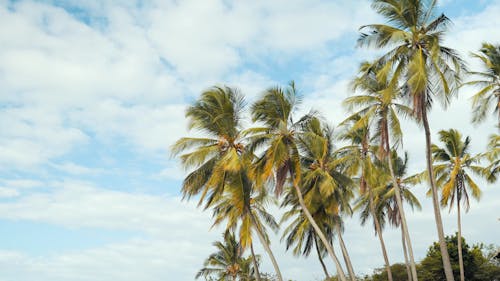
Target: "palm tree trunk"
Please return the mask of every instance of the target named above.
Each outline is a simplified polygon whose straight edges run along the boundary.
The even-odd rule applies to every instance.
[[[405,236],[402,226],[401,228],[402,240],[402,244],[404,255],[406,268],[408,277],[408,281],[412,281],[412,276],[409,259],[408,258],[407,248],[406,245]]]
[[[438,199],[438,194],[434,174],[432,163],[431,144],[431,138],[429,124],[427,118],[426,108],[424,103],[422,111],[422,119],[424,127],[425,132],[426,148],[426,158],[429,181],[431,186],[433,207],[436,225],[438,234],[439,242],[443,265],[447,281],[454,281],[454,278],[450,260],[444,235],[443,225],[440,210]]]
[[[250,218],[251,216],[252,223],[255,227],[258,236],[260,240],[262,245],[270,258],[276,273],[278,280],[279,281],[283,281],[283,280],[279,267],[270,247],[269,244],[263,234],[261,229],[252,213],[250,213]]]
[[[299,200],[299,203],[306,217],[313,227],[316,233],[319,237],[327,250],[330,256],[333,260],[335,264],[338,276],[341,281],[347,281],[345,275],[338,259],[334,252],[333,247],[329,242],[326,237],[317,224],[309,211],[306,206],[300,189],[297,184],[293,184]]]
[[[315,246],[318,257],[319,260],[325,274],[326,278],[326,279],[330,279],[330,275],[329,274],[322,258],[322,256],[319,249],[317,238],[317,236],[314,237]]]
[[[410,260],[410,265],[412,276],[412,281],[418,281],[417,273],[414,258],[412,246],[407,224],[404,210],[402,201],[401,192],[400,188],[395,176],[394,170],[392,164],[392,160],[388,134],[386,134],[386,150],[388,151],[389,155],[387,159],[392,181],[395,189],[396,201],[398,207],[399,213],[401,220],[401,225],[403,233],[406,243]],[[384,124],[387,127],[387,123]],[[388,129],[386,127],[387,133]]]
[[[458,243],[458,250],[459,262],[460,276],[460,280],[463,281],[465,280],[464,273],[464,268],[462,254],[462,244],[461,225],[461,219],[460,200],[460,194],[457,194],[457,213],[458,233],[457,237]]]
[[[253,243],[254,242],[250,243],[250,248],[253,262],[255,271],[255,275],[256,281],[260,281],[260,274],[258,266],[258,264],[255,253],[254,252]]]
[[[392,274],[390,267],[390,264],[386,250],[385,244],[382,235],[381,227],[376,215],[374,205],[373,198],[371,190],[369,190],[370,202],[370,206],[371,214],[373,218],[375,224],[376,232],[380,242],[384,260],[385,261],[386,269],[388,276],[388,281],[393,281]]]
[[[340,228],[340,225],[336,225],[339,242],[341,248],[345,263],[349,273],[351,281],[356,281],[356,279],[351,260],[348,253],[342,236],[342,232]]]

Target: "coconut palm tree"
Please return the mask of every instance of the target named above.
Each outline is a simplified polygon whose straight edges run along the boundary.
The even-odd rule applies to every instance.
[[[217,248],[217,252],[210,255],[204,262],[204,266],[196,275],[196,279],[201,277],[208,278],[215,275],[218,280],[233,280],[250,281],[251,279],[253,269],[251,266],[251,258],[244,258],[243,255],[244,250],[243,249],[236,239],[233,233],[229,232],[225,232],[223,236],[223,241],[217,241],[212,244]]]
[[[338,155],[333,143],[334,137],[332,127],[326,125],[317,118],[312,118],[303,123],[303,132],[298,139],[302,157],[303,175],[301,184],[303,188],[304,199],[306,204],[310,210],[315,210],[314,206],[319,206],[323,205],[326,213],[333,218],[335,234],[337,235],[339,243],[349,274],[351,280],[355,280],[355,275],[351,260],[342,237],[343,229],[343,223],[342,216],[351,216],[352,214],[350,203],[354,196],[353,190],[354,186],[354,182],[349,178],[346,172],[346,164],[341,161],[337,157]]]
[[[450,211],[456,201],[457,214],[458,236],[458,250],[460,273],[460,280],[465,281],[462,255],[461,234],[461,203],[463,204],[466,212],[470,209],[470,197],[479,200],[481,195],[481,190],[470,174],[487,178],[487,168],[479,166],[482,156],[481,154],[473,155],[469,154],[470,142],[470,138],[466,137],[464,141],[461,134],[455,129],[449,130],[441,130],[439,133],[439,138],[442,143],[443,147],[439,147],[436,145],[431,146],[434,157],[434,169],[436,173],[438,186],[441,187],[441,202],[442,206],[450,205]]]
[[[495,45],[487,43],[483,43],[479,53],[473,53],[472,56],[482,61],[484,70],[480,72],[470,72],[468,73],[478,77],[479,80],[470,81],[464,84],[471,85],[476,85],[481,88],[473,97],[473,122],[478,122],[483,121],[490,110],[493,106],[493,111],[497,113],[498,125],[500,129],[500,45]]]
[[[376,154],[377,148],[369,144],[372,140],[370,127],[366,118],[359,114],[354,114],[339,124],[345,129],[340,136],[340,140],[348,141],[350,144],[338,150],[339,160],[346,165],[348,174],[352,176],[358,176],[360,197],[356,209],[360,209],[362,204],[366,203],[366,207],[367,214],[362,214],[365,218],[365,222],[371,216],[375,225],[376,233],[379,239],[389,281],[392,281],[392,274],[390,264],[382,235],[382,226],[377,216],[377,207],[378,195],[375,189],[380,185],[380,181],[382,176],[387,178],[387,175],[380,173],[377,169],[372,160]]]
[[[318,118],[312,118],[304,123],[302,134],[298,137],[298,142],[301,153],[303,172],[301,183],[301,188],[307,208],[332,244],[333,235],[337,234],[349,275],[351,280],[355,280],[355,276],[351,261],[342,238],[342,214],[351,215],[352,211],[349,202],[353,196],[352,188],[354,182],[343,173],[342,163],[335,158],[333,142],[333,130],[329,127],[322,124]],[[294,244],[297,245],[293,252],[298,255],[303,247],[302,254],[308,255],[313,244],[317,242],[318,238],[306,217],[300,209],[300,205],[296,193],[288,193],[283,203],[294,208],[285,214],[284,219],[294,217],[293,221],[284,233],[284,238],[287,234],[287,248]],[[324,251],[324,247],[316,245],[319,257],[321,258],[320,248]]]
[[[326,251],[323,245],[319,242],[315,231],[301,210],[296,197],[293,192],[288,193],[283,202],[284,206],[292,206],[292,209],[284,213],[282,219],[282,223],[291,219],[291,223],[286,227],[283,233],[282,240],[285,239],[286,243],[286,249],[288,250],[293,247],[293,254],[297,256],[300,255],[309,256],[314,246],[317,256],[327,279],[331,278],[323,260],[324,255]],[[313,217],[328,238],[331,244],[333,241],[333,226],[335,223],[335,217],[328,215],[323,207],[317,209],[316,213],[312,213]]]
[[[421,210],[421,206],[418,200],[409,189],[412,186],[418,182],[418,175],[406,176],[408,165],[408,156],[406,152],[404,155],[404,159],[400,158],[395,151],[392,151],[391,156],[391,160],[393,164],[396,181],[401,190],[401,201],[406,203],[412,210],[416,209]],[[412,280],[411,268],[407,250],[407,243],[402,226],[402,221],[399,210],[398,211],[399,205],[396,199],[397,194],[396,194],[393,182],[392,181],[388,183],[383,199],[387,209],[388,222],[395,227],[400,227],[402,236],[402,244],[408,276],[408,280]]]
[[[367,187],[364,193],[361,193],[359,198],[356,201],[354,208],[355,211],[359,211],[360,215],[361,224],[365,225],[371,217],[376,235],[379,239],[388,277],[388,281],[393,281],[392,274],[390,267],[390,264],[386,248],[382,233],[387,221],[387,209],[384,204],[384,194],[386,187],[386,183],[390,180],[390,176],[381,168],[371,161],[369,155],[365,161],[365,169],[366,173],[365,180],[367,183]]]
[[[361,193],[365,193],[367,189],[366,175],[367,177],[368,175],[365,171],[366,161],[369,155],[375,155],[375,149],[370,145],[371,137],[371,132],[367,121],[369,120],[362,118],[361,114],[353,114],[345,120],[341,122],[339,126],[342,130],[338,135],[338,140],[349,143],[336,151],[336,155],[339,161],[345,164],[346,170],[345,172],[352,177],[359,176],[359,188]]]
[[[307,208],[299,185],[301,180],[301,170],[299,150],[297,143],[297,136],[300,135],[299,125],[311,116],[305,116],[294,122],[293,115],[300,100],[293,82],[286,88],[276,87],[268,89],[251,107],[251,112],[253,121],[263,125],[262,127],[250,129],[247,133],[251,136],[252,143],[250,150],[264,149],[262,155],[256,164],[255,174],[260,176],[261,181],[268,181],[274,178],[275,184],[275,194],[280,195],[287,180],[290,181],[298,197],[301,208],[322,242],[326,248],[328,253],[336,265],[337,273],[342,281],[346,280],[345,275],[333,249],[327,238],[318,225]]]
[[[362,90],[364,94],[353,96],[346,99],[343,103],[350,111],[355,109],[359,111],[354,113],[362,118],[352,126],[359,126],[365,123],[369,123],[378,138],[379,145],[378,156],[381,160],[388,162],[389,173],[391,176],[396,195],[396,202],[400,207],[396,209],[400,212],[402,230],[407,243],[410,260],[410,264],[413,280],[417,280],[417,274],[410,237],[401,200],[401,192],[397,182],[390,155],[391,147],[390,141],[391,135],[396,145],[400,143],[402,139],[402,132],[399,121],[398,114],[402,114],[405,116],[411,116],[411,109],[397,101],[401,93],[395,84],[390,83],[392,74],[385,73],[379,75],[383,66],[380,62],[371,63],[365,62],[361,64],[359,76],[352,81],[353,91]]]
[[[226,179],[229,174],[238,173],[241,168],[240,156],[243,151],[244,145],[240,132],[242,128],[240,119],[244,104],[243,96],[237,90],[227,87],[213,87],[203,92],[198,100],[186,110],[186,116],[188,123],[188,128],[203,133],[204,137],[184,137],[178,140],[171,148],[173,156],[180,156],[181,163],[187,171],[193,169],[184,179],[181,190],[183,197],[189,199],[193,196],[201,194],[199,201],[199,205],[205,202],[204,210],[209,208],[224,191]]]
[[[212,207],[227,196],[250,200],[246,195],[252,193],[248,190],[254,187],[247,176],[249,164],[253,156],[245,153],[245,145],[241,132],[242,128],[241,115],[244,105],[244,98],[237,90],[227,87],[212,87],[202,93],[200,97],[186,111],[189,129],[195,129],[205,137],[185,137],[180,139],[172,146],[171,151],[174,156],[180,155],[181,162],[185,169],[192,170],[184,179],[181,190],[185,199],[189,199],[195,195],[199,195],[199,206],[204,202],[204,209]],[[243,226],[249,228],[253,225],[266,251],[273,262],[278,278],[282,281],[279,269],[272,252],[257,221],[252,213],[248,211],[248,203],[239,206],[249,214],[242,223]],[[251,238],[241,236],[244,246],[250,245]],[[247,188],[245,192],[240,191]]]
[[[490,165],[488,167],[489,172],[488,174],[488,178],[487,178],[489,182],[494,182],[498,179],[498,175],[500,172],[500,135],[498,135],[494,134],[490,136],[490,140],[488,146],[488,150],[485,154],[486,158],[490,161]]]
[[[260,192],[256,193],[256,188],[252,186],[253,182],[247,177],[243,170],[239,177],[230,178],[226,184],[230,187],[213,206],[214,227],[226,221],[226,229],[233,231],[239,230],[239,238],[242,248],[250,247],[254,261],[254,267],[256,270],[256,279],[260,280],[257,261],[253,252],[253,244],[252,240],[254,231],[256,233],[265,249],[270,255],[271,262],[277,267],[279,267],[269,246],[270,242],[265,230],[264,224],[268,226],[274,231],[278,231],[278,225],[273,216],[266,211],[266,207],[271,200],[264,188],[259,188]]]
[[[431,139],[430,127],[427,114],[432,105],[434,98],[440,99],[444,105],[448,104],[451,96],[456,93],[460,80],[461,72],[465,70],[465,64],[454,50],[442,45],[447,26],[450,21],[444,14],[436,16],[436,10],[437,0],[374,0],[372,6],[377,12],[387,19],[388,24],[372,24],[361,27],[362,33],[358,41],[360,46],[368,46],[378,48],[391,48],[379,60],[384,66],[379,76],[395,71],[390,84],[401,83],[403,94],[410,100],[416,118],[423,126],[425,131],[427,168],[432,192],[433,206],[441,253],[445,273],[447,281],[453,281],[453,273],[445,241],[436,185],[432,166]]]

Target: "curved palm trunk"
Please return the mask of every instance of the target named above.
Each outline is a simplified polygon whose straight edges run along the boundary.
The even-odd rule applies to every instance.
[[[408,257],[407,249],[406,244],[404,232],[401,226],[402,242],[402,244],[404,255],[406,268],[408,277],[408,281],[412,281],[412,275],[411,271],[410,264]]]
[[[407,245],[408,252],[410,261],[410,267],[413,281],[418,281],[417,273],[414,258],[412,246],[407,224],[404,210],[402,201],[401,192],[400,188],[395,176],[394,170],[392,164],[391,153],[388,134],[385,134],[385,138],[386,150],[388,151],[389,155],[387,159],[388,164],[392,181],[395,189],[396,198],[396,202],[398,207],[399,213],[401,220],[401,226],[404,237],[406,243],[402,246]],[[385,122],[386,132],[388,132],[388,126]],[[406,247],[405,252],[406,254]]]
[[[355,274],[353,269],[352,264],[343,239],[341,230],[339,225],[336,226],[338,235],[339,242],[342,252],[349,274],[351,281],[356,281],[356,279]]]
[[[255,253],[254,254],[253,243],[254,242],[250,243],[250,248],[253,262],[255,271],[255,275],[256,281],[260,281],[260,274],[258,266],[258,264]]]
[[[255,218],[253,214],[251,213],[250,212],[250,217],[252,221],[252,223],[255,227],[258,236],[260,240],[262,245],[270,258],[276,273],[277,277],[279,281],[283,281],[283,280],[279,267],[270,247],[265,238],[262,232],[262,231],[257,223]]]
[[[333,260],[335,264],[338,276],[341,281],[347,281],[345,275],[338,259],[334,252],[333,247],[329,242],[315,221],[305,204],[302,194],[298,185],[294,183],[293,185],[297,194],[299,201],[299,203],[306,217],[313,227],[316,233],[321,240],[330,256]]]
[[[463,281],[465,280],[464,273],[464,268],[462,254],[462,244],[461,225],[461,219],[460,200],[460,196],[461,195],[457,194],[457,213],[458,233],[458,238],[457,236],[458,242],[458,250],[459,262],[460,276],[460,280]]]
[[[426,144],[426,158],[429,181],[431,186],[433,206],[434,213],[439,242],[443,265],[447,281],[454,281],[454,278],[450,260],[444,235],[442,219],[439,206],[438,198],[438,194],[432,165],[431,142],[430,130],[426,112],[426,108],[423,104],[422,115],[422,119],[424,127]]]
[[[385,244],[382,235],[381,227],[379,222],[376,216],[373,200],[373,198],[371,190],[369,191],[370,201],[370,210],[374,221],[377,234],[378,237],[380,242],[387,273],[388,275],[388,281],[393,281],[392,274],[390,267],[390,264],[386,250]]]
[[[325,273],[326,279],[330,279],[330,275],[329,274],[322,258],[322,256],[319,249],[317,238],[317,236],[316,235],[314,239],[315,245],[315,246],[318,258],[324,272]]]

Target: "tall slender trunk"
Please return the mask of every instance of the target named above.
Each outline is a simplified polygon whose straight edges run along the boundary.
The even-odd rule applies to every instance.
[[[402,241],[402,245],[404,254],[406,268],[408,277],[408,281],[411,281],[412,279],[412,275],[409,261],[408,256],[406,244],[404,232],[401,226]]]
[[[276,260],[268,243],[266,239],[263,234],[261,229],[252,213],[250,213],[250,217],[252,221],[252,223],[255,227],[258,236],[260,240],[262,245],[270,258],[276,273],[277,277],[279,281],[283,281],[282,275]]]
[[[314,238],[315,246],[318,258],[321,265],[325,274],[326,278],[326,279],[330,279],[330,275],[329,274],[322,258],[322,255],[319,249],[317,238],[317,236],[314,236]]]
[[[337,224],[336,226],[339,242],[341,248],[345,263],[348,270],[351,281],[356,281],[356,279],[351,260],[348,253],[342,236],[342,232],[340,228],[340,225]]]
[[[260,275],[258,261],[257,261],[255,253],[254,254],[253,242],[250,243],[250,248],[253,262],[255,271],[255,275],[256,281],[260,281]]]
[[[388,134],[385,135],[386,141],[385,140],[386,148],[387,152],[388,150],[389,155],[387,156],[387,160],[389,168],[392,181],[394,186],[396,198],[396,202],[398,207],[399,214],[401,219],[401,225],[403,233],[406,243],[408,251],[410,262],[410,267],[412,275],[412,281],[418,281],[417,273],[416,268],[411,241],[408,229],[407,223],[403,206],[401,192],[400,187],[396,179],[392,163],[391,151],[389,142],[389,138]],[[387,122],[385,124],[387,133],[388,131],[388,127]]]
[[[422,119],[424,127],[425,132],[426,148],[426,158],[429,181],[431,186],[433,207],[440,248],[442,258],[443,266],[445,273],[447,281],[454,281],[454,278],[450,260],[444,235],[442,219],[439,205],[437,188],[434,176],[434,171],[432,165],[431,142],[431,138],[429,124],[427,118],[427,114],[425,105],[424,103],[422,111]]]
[[[458,250],[459,262],[460,276],[460,280],[463,281],[465,280],[464,273],[464,269],[462,253],[462,244],[461,225],[461,218],[460,199],[460,194],[457,194],[457,213],[458,233],[457,237],[458,243]]]
[[[317,224],[309,211],[306,206],[300,189],[297,184],[293,184],[299,200],[299,203],[306,217],[313,227],[316,233],[321,240],[330,256],[333,260],[335,264],[338,276],[341,281],[347,281],[345,275],[338,259],[334,252],[333,247],[329,242],[326,237]]]
[[[386,250],[385,244],[383,239],[381,227],[377,217],[376,214],[374,206],[373,197],[371,189],[370,188],[372,187],[369,187],[370,205],[370,210],[374,221],[377,234],[378,237],[380,242],[384,260],[385,261],[386,269],[388,276],[388,281],[393,281],[392,274],[390,267],[390,264]]]

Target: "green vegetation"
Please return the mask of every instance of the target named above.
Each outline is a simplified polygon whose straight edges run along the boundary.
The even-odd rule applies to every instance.
[[[477,244],[469,246],[462,237],[464,265],[465,263],[465,279],[472,281],[496,281],[500,280],[500,258],[494,256],[498,254],[498,249],[492,245],[486,246],[482,244]],[[440,247],[438,242],[434,242],[429,248],[425,257],[417,266],[419,280],[426,281],[441,281],[446,280],[441,260]],[[458,251],[458,242],[457,235],[445,237],[454,275],[456,279],[460,278]],[[400,263],[390,265],[394,281],[408,281],[406,266]],[[374,269],[374,273],[370,276],[358,277],[359,281],[383,281],[387,280],[387,273],[384,268]]]
[[[335,132],[320,113],[312,111],[302,116],[295,116],[301,99],[293,82],[285,87],[271,87],[246,109],[243,95],[234,88],[219,85],[206,90],[186,111],[190,129],[196,131],[197,137],[182,137],[172,147],[172,152],[190,172],[183,181],[182,192],[186,199],[197,198],[201,207],[212,212],[214,225],[225,225],[224,241],[214,243],[218,251],[209,257],[197,276],[210,280],[283,280],[278,261],[271,250],[267,230],[279,231],[280,226],[269,212],[269,206],[279,201],[285,212],[281,224],[288,223],[282,238],[295,255],[310,255],[313,248],[326,277],[331,280],[358,280],[346,245],[343,240],[344,220],[359,212],[362,224],[372,222],[379,241],[385,266],[363,280],[462,280],[498,280],[499,263],[484,253],[481,245],[469,247],[461,237],[461,202],[468,211],[470,197],[479,199],[481,191],[474,177],[480,177],[495,183],[499,172],[500,137],[493,134],[486,152],[472,155],[469,151],[470,137],[463,138],[457,129],[439,132],[442,147],[432,144],[428,114],[435,98],[447,105],[460,87],[463,75],[470,74],[485,78],[465,83],[484,87],[473,98],[473,122],[483,121],[492,101],[500,101],[499,57],[500,47],[486,43],[476,56],[483,61],[486,69],[482,72],[466,72],[463,61],[453,49],[442,45],[449,19],[445,15],[435,16],[437,1],[411,0],[374,0],[372,6],[389,24],[364,25],[358,42],[360,46],[382,49],[387,52],[372,62],[362,63],[358,74],[352,81],[352,92],[357,94],[346,99],[343,103],[350,113]],[[420,204],[409,188],[425,179],[428,181],[439,241],[432,246],[420,264],[416,264],[403,203],[412,209],[421,209]],[[398,118],[408,118],[423,126],[425,134],[426,172],[407,176],[408,156],[399,149],[404,133]],[[401,228],[401,246],[405,257],[405,264],[390,264],[383,237],[383,228],[388,224]],[[458,215],[458,235],[445,238],[439,208],[456,204]],[[273,276],[259,271],[259,256],[254,253],[255,236],[259,240],[274,268]],[[334,245],[336,240],[341,251],[347,274],[343,270]],[[335,277],[324,264],[327,255],[335,265]],[[251,122],[244,122],[242,112],[249,108]],[[246,259],[243,254],[248,248],[252,252]]]
[[[465,280],[475,281],[500,280],[500,265],[498,260],[493,259],[492,255],[494,251],[494,247],[486,248],[482,245],[477,245],[469,246],[462,237],[461,239]],[[421,262],[419,266],[419,275],[422,280],[446,280],[443,274],[443,270],[442,265],[439,261],[441,257],[438,245],[435,242],[429,249],[426,256]],[[447,248],[451,259],[454,276],[454,278],[459,279],[460,275],[458,249],[459,242],[458,235],[446,236]]]

